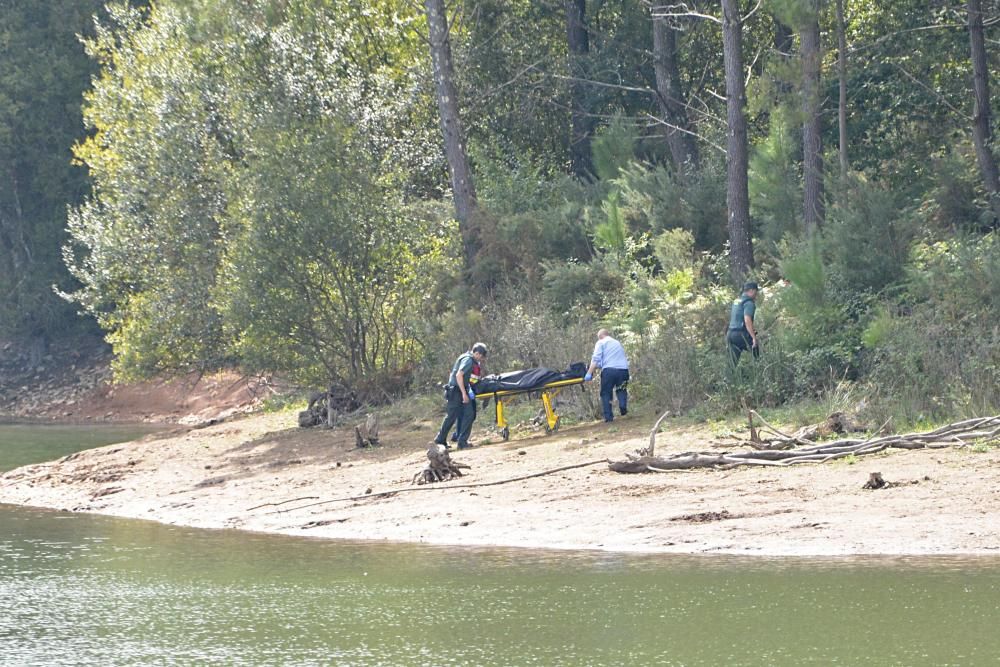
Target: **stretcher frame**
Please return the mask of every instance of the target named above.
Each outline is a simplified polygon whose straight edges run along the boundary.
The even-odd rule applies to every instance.
[[[565,388],[584,384],[584,377],[564,380],[559,380],[528,389],[499,390],[494,392],[476,393],[476,399],[484,401],[491,399],[495,400],[495,411],[496,425],[504,441],[509,440],[510,432],[509,425],[505,416],[505,408],[526,394],[539,393],[546,414],[545,429],[547,434],[558,430],[561,418],[554,412],[553,401]]]

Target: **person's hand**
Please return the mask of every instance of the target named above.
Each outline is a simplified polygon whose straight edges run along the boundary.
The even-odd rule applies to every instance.
[[[755,336],[753,339],[752,337],[752,347],[754,348],[758,347],[758,340]]]
[[[589,372],[585,374],[584,378],[583,378],[585,382],[588,382],[593,380],[593,374]]]

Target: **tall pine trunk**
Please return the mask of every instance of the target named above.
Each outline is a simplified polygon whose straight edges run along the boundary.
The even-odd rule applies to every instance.
[[[847,113],[847,66],[846,33],[844,6],[844,0],[836,0],[837,37],[838,41],[838,67],[839,89],[838,112],[839,155],[840,175],[842,180],[846,178],[849,169],[848,152]]]
[[[1000,176],[992,147],[991,110],[989,92],[989,78],[985,46],[981,0],[967,0],[968,24],[973,72],[973,87],[975,102],[973,121],[973,137],[978,161],[984,184],[990,198],[990,202],[995,218],[1000,219]]]
[[[782,64],[782,76],[775,77],[777,91],[781,96],[785,96],[791,92],[792,88],[786,77],[786,65],[791,61],[794,41],[794,35],[791,27],[776,17],[773,18],[774,25],[773,46],[777,54],[778,61]]]
[[[698,168],[699,164],[698,148],[687,113],[685,96],[681,85],[676,42],[676,32],[665,17],[653,16],[653,53],[658,103],[667,126],[667,143],[678,174],[683,178],[685,174]]]
[[[589,55],[589,36],[586,24],[586,0],[565,0],[566,29],[571,79],[570,84],[571,122],[570,155],[572,173],[581,178],[588,178],[593,170],[592,165],[591,142],[593,124],[586,97],[586,85],[584,81],[587,73],[586,62]]]
[[[803,23],[800,30],[801,57],[803,84],[803,166],[804,188],[804,222],[807,233],[812,234],[822,226],[824,215],[823,161],[821,132],[820,59],[819,0],[810,0],[811,17]]]
[[[464,132],[459,113],[458,97],[455,85],[448,24],[443,0],[424,0],[429,29],[429,39],[440,121],[451,178],[454,205],[461,232],[466,267],[471,269],[479,246],[479,233],[475,223],[477,198],[465,144]]]
[[[742,46],[742,18],[739,11],[738,0],[721,0],[723,12],[723,39],[728,123],[727,146],[727,194],[728,228],[730,247],[730,269],[734,283],[741,284],[754,265],[750,226],[748,183],[748,140]]]

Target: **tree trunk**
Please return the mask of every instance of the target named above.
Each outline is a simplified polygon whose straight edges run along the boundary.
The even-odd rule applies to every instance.
[[[727,146],[727,194],[728,228],[730,247],[730,267],[734,284],[740,285],[754,265],[750,226],[748,183],[748,137],[747,130],[745,86],[743,75],[742,34],[742,18],[739,12],[738,0],[722,0],[723,16],[723,37],[728,123]]]
[[[476,193],[466,150],[463,127],[461,122],[450,46],[449,30],[443,0],[424,0],[429,30],[429,40],[441,126],[451,177],[454,205],[462,236],[464,254],[467,268],[471,268],[479,245],[479,233],[475,226],[475,213],[477,206]]]
[[[821,227],[824,219],[823,184],[823,164],[821,130],[822,126],[821,120],[822,106],[820,96],[820,61],[819,0],[810,0],[811,16],[800,28],[801,58],[803,82],[803,164],[804,186],[804,221],[807,234],[813,234]]]
[[[583,81],[586,77],[585,61],[589,54],[589,35],[586,26],[586,0],[565,0],[567,39],[571,80],[570,85],[571,123],[570,153],[572,173],[581,178],[588,178],[592,173],[591,139],[593,127],[586,98],[586,88]]]
[[[681,85],[676,43],[676,32],[665,17],[653,16],[653,53],[658,102],[662,114],[667,124],[667,142],[678,174],[682,176],[698,168],[699,158],[697,146],[686,111],[686,102]]]
[[[847,65],[846,32],[844,13],[844,0],[836,0],[837,35],[838,41],[838,66],[839,88],[838,117],[839,139],[839,152],[840,174],[842,180],[846,178],[849,169],[848,154],[847,111]]]
[[[968,24],[973,72],[973,86],[975,101],[973,121],[973,136],[977,158],[995,218],[1000,219],[1000,177],[995,157],[992,151],[992,135],[988,72],[985,44],[981,0],[967,0]]]
[[[779,62],[784,66],[781,69],[782,75],[775,77],[777,91],[783,96],[789,94],[792,89],[791,85],[787,79],[787,73],[788,69],[786,66],[791,60],[793,47],[794,37],[792,29],[786,24],[776,17],[773,17],[774,29],[773,46],[779,58]]]

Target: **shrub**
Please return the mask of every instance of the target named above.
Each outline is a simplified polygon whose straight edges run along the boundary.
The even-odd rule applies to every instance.
[[[885,306],[868,326],[865,334],[868,379],[873,399],[871,410],[879,417],[894,415],[910,421],[929,416],[946,417],[995,413],[1000,407],[1000,329],[996,317],[1000,303],[1000,251],[997,233],[986,236],[918,244],[914,248],[904,292],[898,303]]]

